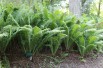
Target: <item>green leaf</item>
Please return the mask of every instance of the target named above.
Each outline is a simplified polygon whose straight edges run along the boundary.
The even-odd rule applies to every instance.
[[[94,43],[97,39],[97,37],[95,36],[90,36],[88,40],[88,44],[90,44]]]
[[[93,44],[89,44],[84,51],[84,54],[86,54],[92,51],[96,46]]]
[[[72,32],[71,33],[72,35],[76,33],[80,27],[78,24],[74,24],[72,27]]]
[[[33,32],[34,36],[40,33],[42,33],[42,30],[38,27],[36,26],[33,28]]]
[[[67,35],[62,33],[59,33],[58,35],[59,39],[63,39],[63,38],[67,37]]]
[[[79,44],[85,46],[85,38],[82,36],[80,36],[79,39]]]
[[[84,54],[85,48],[86,47],[82,45],[78,45],[79,51],[82,56],[84,56],[85,52]]]

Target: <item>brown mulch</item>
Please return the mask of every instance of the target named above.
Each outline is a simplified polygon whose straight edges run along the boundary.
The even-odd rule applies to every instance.
[[[103,68],[103,55],[101,54],[94,58],[92,57],[86,57],[85,59],[86,61],[85,62],[81,62],[79,58],[78,60],[78,56],[74,54],[71,54],[71,56],[67,57],[65,61],[59,65],[63,67],[60,68]]]
[[[29,60],[29,59],[22,57],[18,57],[18,56],[11,59],[8,60],[10,60],[11,68],[103,68],[103,55],[101,54],[99,55],[95,58],[91,57],[87,57],[85,58],[85,62],[83,62],[79,59],[79,55],[77,54],[72,54],[74,53],[70,54],[68,54],[70,55],[62,60],[64,61],[58,64],[55,64],[54,62],[49,59],[51,58],[48,59],[47,57],[39,55],[40,56],[34,56],[32,61]],[[15,58],[17,59],[14,59]]]
[[[11,68],[103,68],[103,54],[99,54],[97,57],[91,56],[87,56],[83,59],[85,59],[85,62],[82,62],[80,58],[80,55],[77,53],[68,53],[70,54],[66,57],[62,59],[61,57],[57,58],[57,56],[53,57],[51,57],[50,53],[48,54],[49,53],[45,54],[41,54],[35,55],[34,54],[33,59],[31,62],[28,58],[24,57],[24,56],[22,52],[21,51],[21,50],[18,51],[18,49],[20,49],[19,47],[16,46],[12,47],[12,49],[9,48],[9,53],[7,49],[7,56],[10,62],[10,64]],[[58,52],[59,54],[62,52]],[[16,47],[18,48],[15,48]]]

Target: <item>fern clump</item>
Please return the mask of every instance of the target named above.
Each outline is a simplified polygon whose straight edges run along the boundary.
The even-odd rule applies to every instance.
[[[94,26],[96,25],[94,20],[85,19],[81,17],[80,19],[76,18],[75,16],[71,15],[67,12],[64,13],[59,10],[55,10],[51,11],[51,10],[47,8],[49,7],[45,5],[47,4],[34,4],[33,6],[29,6],[25,4],[24,4],[17,6],[16,5],[12,3],[8,4],[5,5],[0,3],[0,51],[1,53],[5,53],[6,47],[7,47],[9,42],[10,42],[13,37],[17,37],[19,41],[20,44],[18,45],[21,47],[22,51],[26,56],[26,57],[30,57],[33,55],[34,55],[42,50],[44,49],[42,48],[48,47],[48,50],[50,50],[52,55],[55,55],[60,47],[61,47],[62,43],[65,50],[69,50],[77,46],[77,51],[81,54],[79,55],[84,56],[92,51],[96,50],[102,52],[103,48],[103,44],[102,46],[103,40],[103,29],[99,29],[96,27]],[[76,44],[76,46],[73,45]]]

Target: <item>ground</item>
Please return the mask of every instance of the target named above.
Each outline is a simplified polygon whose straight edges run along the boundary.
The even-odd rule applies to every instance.
[[[51,53],[50,53],[47,51],[45,51],[41,54],[34,55],[32,60],[30,62],[29,58],[26,58],[23,54],[20,48],[18,47],[14,48],[16,47],[11,47],[13,48],[8,48],[6,54],[7,52],[7,56],[10,62],[10,64],[11,68],[103,68],[103,54],[100,54],[96,55],[92,54],[85,56],[85,57],[84,59],[80,59],[80,55],[76,52],[69,52],[71,51],[67,52],[63,51],[58,51],[57,55],[53,57],[51,57]]]
[[[21,57],[22,58],[18,57],[20,58],[16,57],[15,58],[14,60],[13,58],[8,60],[12,61],[11,62],[10,65],[11,63],[11,68],[103,68],[103,55],[101,54],[100,54],[96,57],[92,58],[94,57],[92,56],[93,57],[89,56],[83,59],[86,60],[84,62],[80,59],[78,58],[81,57],[77,54],[72,54],[74,53],[70,54],[66,57],[62,59],[58,58],[47,57],[42,55],[34,56],[32,61],[29,60],[29,59]],[[52,59],[54,60],[56,61],[52,61]]]

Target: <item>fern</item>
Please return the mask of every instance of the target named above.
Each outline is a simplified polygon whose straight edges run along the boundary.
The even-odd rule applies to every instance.
[[[0,44],[1,42],[0,48],[0,50],[3,54],[5,51],[7,46],[11,39],[11,38],[15,36],[17,32],[17,27],[15,27],[11,25],[8,25],[4,27],[3,28],[0,33]]]

